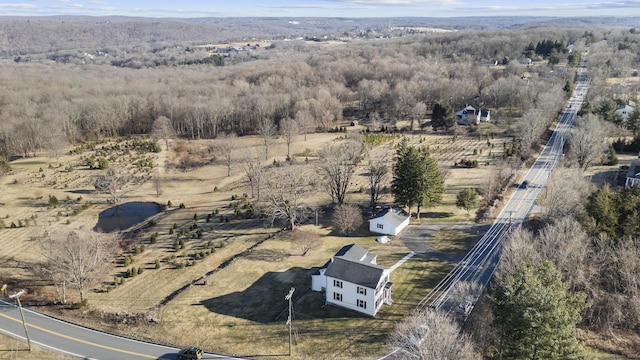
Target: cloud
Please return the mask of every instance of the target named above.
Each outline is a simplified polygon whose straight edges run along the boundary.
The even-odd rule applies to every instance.
[[[468,12],[475,13],[479,12],[520,13],[526,14],[534,12],[543,12],[551,14],[556,14],[559,12],[581,12],[597,10],[608,10],[624,8],[631,8],[640,9],[640,1],[631,0],[631,1],[592,2],[590,3],[537,3],[510,5],[495,5],[475,6],[471,5],[455,9],[461,12]]]
[[[355,10],[362,9],[360,10],[369,9],[373,9],[376,7],[368,6],[358,6],[327,4],[288,4],[286,5],[282,5],[260,6],[263,8],[283,10],[286,9],[309,9],[332,10]]]
[[[328,0],[331,1],[345,3],[350,3],[359,5],[382,6],[445,6],[458,5],[462,3],[458,0]]]
[[[35,5],[31,4],[0,4],[0,8],[9,8],[20,9],[29,10],[33,9],[34,10],[38,8]]]

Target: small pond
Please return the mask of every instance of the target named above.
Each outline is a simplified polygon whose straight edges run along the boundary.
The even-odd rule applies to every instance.
[[[130,202],[118,205],[117,205],[103,211],[99,214],[98,221],[94,228],[96,231],[107,232],[114,232],[126,229],[141,222],[154,215],[165,210],[165,206],[157,203],[149,202]]]

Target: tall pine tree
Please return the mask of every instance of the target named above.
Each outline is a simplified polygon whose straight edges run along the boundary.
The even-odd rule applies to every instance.
[[[393,167],[392,191],[397,205],[408,208],[409,215],[411,212],[411,208],[418,205],[422,198],[423,188],[425,183],[423,173],[424,169],[420,153],[415,147],[408,145],[406,140],[399,144],[396,153],[396,160]]]
[[[408,208],[409,213],[411,213],[411,208],[417,207],[419,216],[420,209],[423,205],[429,207],[439,203],[444,190],[444,186],[442,178],[436,162],[429,154],[426,150],[421,150],[409,144],[405,139],[399,145],[397,149],[396,160],[393,169],[392,191],[397,205]]]
[[[581,320],[580,313],[586,306],[586,298],[583,293],[569,294],[567,285],[562,281],[562,275],[549,260],[541,264],[522,264],[507,275],[498,283],[494,299],[496,315],[494,324],[498,331],[498,359],[584,359],[583,351],[576,338],[576,324]]]
[[[417,216],[419,219],[421,206],[428,208],[432,207],[440,203],[444,192],[444,182],[436,161],[425,148],[422,148],[420,152],[424,167],[424,180],[425,182],[423,190],[422,201],[419,202],[417,208]]]

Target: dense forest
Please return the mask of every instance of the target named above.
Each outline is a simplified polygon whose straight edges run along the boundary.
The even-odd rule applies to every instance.
[[[220,55],[205,49],[175,44],[157,49],[148,44],[139,46],[134,51],[96,47],[93,53],[77,50],[80,61],[54,61],[51,53],[43,58],[24,61],[24,55],[2,62],[3,71],[0,83],[0,154],[7,156],[24,156],[41,149],[53,149],[62,143],[119,135],[148,134],[154,121],[161,116],[169,118],[178,135],[187,138],[215,138],[222,133],[251,134],[256,132],[258,122],[265,117],[277,125],[285,118],[295,119],[305,131],[326,130],[342,120],[344,114],[366,117],[380,126],[394,127],[397,120],[424,119],[434,103],[445,103],[455,109],[471,103],[493,110],[492,119],[499,121],[521,115],[532,105],[550,115],[561,108],[563,85],[573,80],[574,71],[568,66],[523,66],[528,45],[548,40],[558,44],[561,51],[547,56],[565,62],[570,55],[565,47],[572,43],[578,52],[587,45],[597,50],[590,58],[594,74],[593,102],[597,103],[608,90],[596,80],[631,72],[638,45],[629,29],[590,32],[582,28],[554,29],[532,26],[522,30],[459,31],[416,35],[372,41],[357,39],[326,47],[304,40],[272,42],[269,49],[226,55],[219,63],[192,61]],[[545,54],[534,54],[533,63],[546,63]],[[627,40],[628,47],[609,49],[614,45]]]

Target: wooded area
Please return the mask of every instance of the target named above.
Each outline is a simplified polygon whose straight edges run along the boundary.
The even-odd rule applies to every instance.
[[[237,35],[223,35],[222,25],[172,22],[104,22],[89,25],[96,30],[85,34],[86,24],[57,25],[68,36],[84,34],[76,43],[54,43],[45,51],[25,44],[40,31],[50,29],[51,22],[36,24],[18,20],[3,20],[0,25],[22,36],[2,39],[8,44],[0,65],[0,176],[12,170],[8,159],[29,157],[46,150],[56,160],[69,145],[94,146],[96,140],[135,137],[151,138],[145,151],[155,152],[172,147],[170,160],[178,171],[188,171],[213,157],[231,173],[237,137],[257,135],[260,151],[246,148],[239,165],[249,185],[241,212],[254,213],[253,203],[266,202],[264,213],[294,229],[310,209],[300,204],[306,190],[317,185],[288,165],[276,162],[268,174],[265,169],[276,136],[284,138],[289,162],[292,136],[340,130],[352,121],[364,127],[361,135],[353,132],[319,150],[317,171],[336,210],[333,224],[340,233],[349,234],[363,219],[351,215],[360,209],[344,202],[355,170],[369,148],[365,136],[370,133],[444,133],[452,135],[477,131],[476,125],[457,125],[453,113],[471,104],[491,111],[491,123],[505,125],[512,145],[503,149],[503,158],[513,158],[514,167],[535,156],[571,92],[576,70],[584,55],[591,84],[587,99],[569,139],[563,166],[549,182],[542,217],[511,235],[486,310],[468,325],[452,358],[473,358],[479,353],[488,358],[580,358],[583,354],[576,341],[576,325],[604,336],[611,333],[637,336],[640,325],[640,262],[638,189],[593,188],[581,175],[590,166],[613,162],[618,146],[631,151],[640,151],[640,112],[634,111],[625,122],[615,112],[617,105],[637,100],[640,34],[628,27],[532,24],[506,29],[460,30],[367,40],[352,29],[331,30],[337,43],[285,39],[298,34],[273,30],[267,48],[221,55],[207,40],[227,41]],[[427,148],[399,146],[394,167],[374,158],[368,158],[369,207],[374,212],[385,184],[390,183],[397,205],[419,209],[440,203],[444,178]],[[413,327],[426,322],[444,330],[449,345],[459,328],[433,313],[418,313],[402,322],[390,343],[411,340]],[[486,208],[510,181],[499,170],[480,191]],[[96,179],[96,189],[111,194],[117,204],[120,187],[113,168],[110,178]],[[49,240],[51,262],[61,263],[56,245],[65,239],[77,241],[78,233],[69,233]],[[79,270],[67,269],[82,298],[91,279]],[[460,191],[459,206],[468,211],[477,206],[476,191]],[[190,153],[189,140],[217,139],[201,153]],[[84,158],[90,168],[109,168],[107,157]],[[445,358],[440,354],[424,355],[425,347],[415,343],[417,358]],[[617,351],[636,355],[640,349],[632,345]],[[547,290],[552,302],[539,301],[535,296]],[[179,37],[163,37],[154,33],[166,34],[178,28]],[[134,46],[128,41],[132,33],[142,40]],[[106,246],[96,241],[92,246],[104,254]],[[305,255],[313,244],[298,244]],[[162,191],[160,177],[156,174],[158,196]],[[97,269],[107,262],[106,257],[94,264]],[[151,180],[151,173],[144,173],[140,181]],[[537,313],[520,313],[524,306]],[[112,36],[109,45],[99,43]],[[417,193],[403,194],[409,187]],[[262,41],[252,38],[247,45]]]

